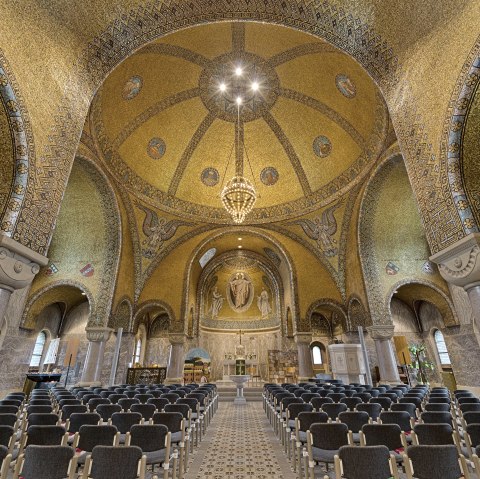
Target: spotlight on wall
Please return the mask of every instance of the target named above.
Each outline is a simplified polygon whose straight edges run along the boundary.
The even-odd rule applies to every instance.
[[[254,91],[258,91],[259,90],[259,86],[258,82],[254,81],[251,85],[251,89]]]
[[[225,83],[221,83],[219,86],[219,88],[221,92],[225,92],[226,90],[226,85]]]
[[[235,74],[238,76],[241,76],[243,72],[243,69],[239,66],[237,66],[235,70]]]

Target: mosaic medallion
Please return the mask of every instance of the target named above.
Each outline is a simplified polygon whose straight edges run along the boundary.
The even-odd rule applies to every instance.
[[[267,167],[262,170],[262,171],[260,175],[260,178],[263,184],[267,186],[271,186],[275,184],[278,180],[279,178],[279,174],[277,170],[273,167]]]
[[[159,138],[152,138],[149,142],[147,148],[147,154],[153,159],[159,159],[163,157],[166,151],[166,145],[163,139]]]
[[[126,82],[123,88],[122,95],[125,100],[130,100],[137,96],[141,90],[143,82],[141,76],[133,76]]]
[[[218,184],[219,180],[219,172],[214,168],[210,167],[203,170],[201,174],[201,180],[203,184],[207,186],[212,187]]]
[[[348,76],[343,74],[340,74],[336,76],[335,82],[338,89],[345,97],[350,99],[356,97],[356,88],[353,82]]]
[[[330,141],[326,136],[320,135],[314,139],[313,146],[313,150],[315,154],[319,157],[323,158],[328,156],[331,152],[332,150],[332,146]]]
[[[223,120],[233,122],[237,121],[238,115],[238,106],[236,101],[238,97],[242,97],[241,113],[243,122],[248,122],[259,118],[274,105],[278,96],[279,79],[274,69],[267,64],[264,58],[249,52],[229,52],[213,59],[202,72],[199,80],[200,96],[207,109]],[[252,88],[254,83],[258,88],[255,92]],[[241,74],[236,73],[237,68],[241,70]],[[224,89],[220,90],[223,84]]]

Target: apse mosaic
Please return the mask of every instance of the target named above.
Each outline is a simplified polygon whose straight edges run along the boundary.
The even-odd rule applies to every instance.
[[[278,180],[279,178],[279,174],[277,170],[273,167],[268,167],[263,169],[261,173],[260,178],[263,184],[267,186],[271,186],[275,184]]]
[[[203,184],[209,187],[212,187],[218,184],[219,180],[219,173],[217,169],[213,168],[207,168],[202,171],[201,176],[201,180]]]
[[[159,138],[152,138],[149,142],[147,148],[147,154],[153,159],[159,159],[163,157],[166,151],[166,145],[163,139]]]
[[[348,76],[343,74],[338,74],[335,81],[338,89],[345,97],[350,99],[356,97],[356,88],[353,82]]]
[[[140,92],[143,84],[142,78],[139,76],[133,76],[126,82],[123,88],[122,95],[125,100],[130,100],[137,96]]]
[[[316,137],[313,143],[313,150],[315,154],[319,157],[324,158],[331,154],[332,149],[332,145],[330,141],[326,136],[322,135]]]

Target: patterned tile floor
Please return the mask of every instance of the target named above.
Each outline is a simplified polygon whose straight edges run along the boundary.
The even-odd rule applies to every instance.
[[[292,471],[279,442],[272,430],[263,410],[261,402],[250,402],[245,406],[236,406],[232,403],[220,402],[218,409],[204,439],[190,462],[190,468],[184,479],[245,479],[296,479]]]

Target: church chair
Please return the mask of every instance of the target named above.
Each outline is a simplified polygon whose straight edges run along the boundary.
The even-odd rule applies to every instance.
[[[416,408],[419,412],[423,412],[423,401],[420,397],[414,396],[409,396],[405,395],[397,401],[401,404],[404,403],[410,403],[415,404]]]
[[[356,397],[347,397],[342,399],[341,398],[340,403],[345,403],[350,411],[354,411],[357,405],[362,403],[362,401],[360,398]]]
[[[113,391],[117,394],[122,394],[127,390],[126,387],[116,387]],[[108,391],[108,392],[112,392],[112,391]]]
[[[321,397],[318,393],[314,393],[310,392],[309,393],[305,393],[300,396],[300,397],[305,403],[309,403],[312,398],[319,397],[317,398]]]
[[[83,400],[83,397],[87,395],[93,394],[93,393],[91,389],[82,389],[76,393],[76,397],[79,399]]]
[[[451,408],[449,404],[445,403],[426,403],[423,407],[425,412],[447,412],[451,411]]]
[[[160,398],[163,393],[163,392],[157,389],[150,389],[149,392],[154,398]]]
[[[320,398],[312,398],[310,402],[316,411],[320,411],[323,405],[326,404],[330,404],[334,403],[333,399],[329,397],[322,397]]]
[[[161,398],[164,398],[169,400],[171,404],[174,404],[180,397],[178,394],[174,393],[166,393],[161,395]]]
[[[51,425],[60,425],[60,419],[58,415],[53,413],[32,413],[28,418],[28,426]]]
[[[447,396],[431,396],[428,398],[428,402],[431,403],[443,403],[450,404],[451,402],[450,398]]]
[[[133,399],[127,398],[123,398],[118,401],[117,405],[119,405],[124,412],[128,412],[128,411],[133,404],[140,404],[140,401],[137,399],[131,398]]]
[[[142,404],[146,404],[148,400],[154,398],[153,394],[148,393],[144,393],[140,394],[137,393],[134,397],[133,399],[138,399]]]
[[[27,418],[30,414],[35,413],[50,413],[54,412],[53,409],[54,408],[50,405],[33,405],[27,407]]]
[[[407,442],[404,434],[402,434],[401,428],[396,424],[365,424],[360,432],[360,446],[369,446],[384,445],[389,449],[390,453],[394,455],[397,462],[402,462],[403,458],[401,453],[407,446]]]
[[[80,431],[75,435],[75,439],[73,446],[78,452],[78,464],[85,464],[86,459],[96,446],[113,446],[118,447],[119,444],[120,434],[115,426],[111,425],[84,425],[80,427]],[[123,448],[119,448],[121,451]]]
[[[171,444],[174,449],[173,474],[177,467],[176,460],[176,456],[175,452],[178,451],[179,456],[178,469],[180,479],[183,477],[183,472],[185,469],[184,459],[185,461],[185,421],[182,413],[176,412],[165,412],[161,413],[155,413],[153,417],[153,424],[160,424],[166,426],[170,434],[171,434],[170,439]]]
[[[94,388],[93,391],[94,394],[101,394],[101,392],[108,391],[109,391],[111,390],[107,388],[97,387],[98,388]]]
[[[68,398],[70,399],[62,399],[57,403],[58,405],[59,410],[60,410],[66,405],[80,405],[82,404],[80,400],[76,399],[72,399]]]
[[[412,444],[417,445],[460,445],[459,438],[457,433],[450,424],[427,424],[419,423],[414,426],[411,436],[412,436]]]
[[[398,402],[398,395],[390,390],[389,392],[379,394],[378,398],[390,398],[393,404],[394,403]]]
[[[376,386],[378,387],[373,387],[369,390],[372,391],[377,391],[380,395],[380,393],[384,393],[388,390],[384,387]]]
[[[363,403],[368,403],[372,396],[370,393],[366,392],[356,392],[358,393],[354,393],[353,398],[357,397],[361,399]]]
[[[17,451],[14,450],[17,439],[16,435],[15,430],[12,426],[2,425],[0,428],[0,446],[5,446],[8,450],[8,454],[13,455],[15,454],[15,459],[17,456]]]
[[[133,398],[139,393],[135,390],[127,390],[122,394],[128,398]]]
[[[200,406],[198,401],[194,398],[183,398],[177,400],[176,404],[187,405],[190,409],[190,428],[191,432],[190,447],[192,454],[193,452],[193,442],[192,438],[193,434],[193,431],[195,431],[195,446],[198,446],[199,432],[201,441],[201,426],[200,421],[203,420],[200,413]]]
[[[432,445],[411,445],[404,454],[404,465],[407,479],[419,478],[422,479],[436,479],[440,478],[445,479],[470,479],[470,475],[468,469],[466,461],[463,455],[459,455],[457,449],[454,445],[442,445],[438,446]]]
[[[76,474],[77,460],[75,456],[73,448],[67,446],[31,445],[26,448],[24,453],[20,455],[15,468],[13,479],[17,479],[20,477],[24,479],[63,479],[65,478],[72,479],[76,478]]]
[[[373,479],[399,479],[398,471],[395,459],[390,453],[387,447],[379,445],[380,446],[366,446],[362,447],[354,446],[342,446],[334,459],[335,479]]]
[[[163,398],[159,397],[161,398],[150,398],[147,400],[147,404],[153,404],[158,412],[161,412],[167,404],[171,404],[171,403],[167,398]]]
[[[117,404],[120,399],[128,399],[128,396],[125,394],[112,394],[108,396],[108,398],[112,404]]]
[[[388,397],[379,397],[375,398],[370,399],[370,403],[377,403],[381,405],[382,409],[386,411],[390,409],[392,402],[392,400]]]
[[[456,423],[453,419],[452,414],[448,411],[449,412],[441,411],[426,411],[421,413],[420,418],[420,422],[428,424],[450,424],[455,428],[457,427]]]
[[[18,408],[16,409],[20,409],[22,406],[22,401],[9,399],[11,400],[9,400],[5,399],[0,401],[0,406],[12,406]],[[48,404],[50,404],[50,401],[48,401]]]
[[[10,465],[12,460],[12,456],[9,452],[8,448],[4,446],[0,446],[0,479],[6,479],[9,477]]]
[[[329,390],[333,393],[344,393],[346,391],[345,387],[336,386]]]
[[[93,398],[88,401],[87,405],[90,412],[94,412],[97,407],[101,405],[107,405],[111,404],[110,400],[105,398]]]
[[[68,442],[73,443],[75,439],[74,435],[79,432],[81,427],[85,425],[99,425],[101,420],[101,416],[97,413],[72,413],[65,423],[65,427],[68,433],[72,435]]]
[[[330,398],[336,403],[339,403],[341,399],[346,398],[346,395],[343,393],[335,393],[331,392],[325,397]]]
[[[122,445],[125,441],[125,437],[126,433],[130,430],[131,426],[135,424],[139,424],[143,423],[143,419],[141,414],[137,412],[114,412],[109,420],[109,424],[110,424],[116,427],[120,434],[119,441]]]
[[[461,397],[456,400],[456,401],[459,406],[463,404],[478,404],[480,403],[480,399],[477,397],[470,396],[466,397]]]
[[[391,393],[395,393],[397,396],[397,398],[403,397],[404,393],[405,395],[405,390],[402,388],[395,387],[390,390]]]
[[[130,407],[130,412],[137,412],[141,414],[143,419],[148,422],[153,416],[153,415],[156,411],[156,409],[155,405],[151,404],[144,404],[140,403],[140,404],[136,403],[138,404],[132,404]]]
[[[106,423],[111,419],[112,414],[119,412],[122,412],[122,408],[120,404],[112,404],[108,403],[106,404],[100,404],[96,407],[95,411],[91,411],[100,415],[102,421]]]
[[[206,425],[207,420],[206,413],[207,398],[204,394],[195,392],[194,393],[190,393],[185,397],[188,398],[193,398],[197,400],[199,404],[199,408],[201,416],[203,416],[200,425],[203,429],[202,434],[204,434],[208,425],[207,423]]]
[[[396,412],[403,411],[407,412],[410,416],[412,418],[415,420],[419,417],[419,412],[416,407],[415,404],[411,403],[394,403],[393,405],[392,403],[390,410]]]
[[[329,419],[327,414],[323,412],[300,412],[295,420],[295,450],[292,456],[293,466],[294,472],[298,472],[299,479],[303,478],[302,471],[302,448],[306,447],[307,439],[307,432],[312,424],[317,423],[327,423]],[[308,468],[308,463],[306,463],[306,456],[304,456],[305,462],[303,466],[306,476]]]
[[[145,479],[146,467],[146,458],[139,447],[133,446],[118,448],[110,446],[96,446],[86,459],[82,479],[103,479],[111,477],[118,477],[124,479]]]
[[[63,445],[61,446],[66,446],[68,441],[69,436],[64,427],[56,425],[33,425],[28,427],[26,432],[23,435],[18,448],[18,456],[22,454],[25,448],[31,445],[54,446]],[[16,454],[14,452],[13,457],[15,458]]]
[[[284,432],[285,426],[287,418],[287,409],[290,404],[304,404],[303,400],[299,397],[286,397],[280,400],[280,410],[277,415],[277,422],[275,430],[276,434],[279,435],[283,446],[285,441]]]
[[[146,457],[146,466],[152,466],[152,473],[156,465],[162,466],[164,479],[168,479],[170,466],[170,462],[176,460],[171,453],[171,435],[168,429],[165,425],[158,424],[156,425],[133,425],[126,438],[126,446],[135,446],[140,447],[143,453]]]
[[[295,397],[301,397],[302,394],[310,392],[307,389],[303,388],[298,388],[294,390],[293,393]]]
[[[322,405],[322,411],[326,413],[332,421],[335,421],[340,413],[343,412],[347,411],[348,409],[347,405],[343,403],[333,403],[327,404],[329,403]]]
[[[356,392],[354,393],[362,393],[366,391],[366,388],[363,386],[352,386],[352,390]]]
[[[339,453],[339,449],[343,446],[351,444],[349,437],[347,425],[342,423],[313,423],[307,433],[308,479],[314,479],[314,468],[316,464],[324,464],[328,472],[328,465],[334,463],[334,457]]]
[[[185,437],[185,444],[184,453],[185,457],[183,461],[184,467],[184,472],[186,472],[188,464],[190,447],[192,432],[192,422],[191,417],[192,411],[188,404],[181,404],[177,402],[176,404],[169,404],[164,407],[164,412],[178,412],[182,414],[184,419]]]
[[[410,444],[412,440],[411,437],[411,433],[415,425],[415,420],[411,417],[409,413],[405,411],[385,411],[380,413],[379,420],[379,424],[396,424],[401,428],[402,433],[405,437],[407,444]]]
[[[347,411],[341,412],[338,416],[338,421],[347,425],[348,429],[351,434],[352,443],[356,444],[360,443],[360,432],[363,426],[370,423],[370,419],[369,414],[363,411]]]
[[[94,394],[93,393],[89,394],[83,395],[82,399],[82,403],[84,404],[88,404],[88,402],[92,399],[97,398],[102,399],[100,395],[98,394]]]
[[[370,418],[374,422],[378,420],[379,416],[382,411],[382,407],[380,404],[376,403],[363,403],[356,406],[356,410],[359,411],[364,411],[368,413]]]
[[[128,385],[126,386],[126,390],[136,391],[134,390],[137,389],[137,386],[135,385]]]
[[[285,452],[287,453],[288,459],[291,459],[292,452],[294,449],[295,435],[296,419],[300,413],[305,412],[313,412],[313,407],[311,404],[303,402],[304,403],[291,403],[287,406],[286,413],[286,420],[284,424],[285,428],[284,433],[284,442]]]
[[[342,393],[348,398],[352,397],[357,393],[353,390],[346,390]]]
[[[61,419],[64,423],[65,422],[69,419],[72,414],[77,413],[86,413],[87,411],[87,406],[83,405],[64,405],[61,409]]]

